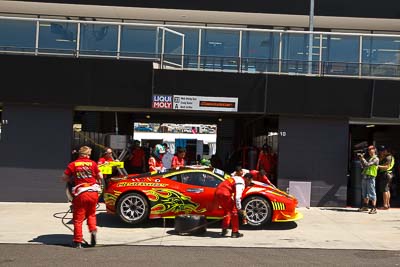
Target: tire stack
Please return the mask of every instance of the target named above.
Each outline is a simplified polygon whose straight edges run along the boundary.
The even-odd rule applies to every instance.
[[[204,215],[179,215],[175,217],[175,222],[174,227],[176,232],[180,235],[200,235],[204,234],[207,230],[207,223],[206,219]]]

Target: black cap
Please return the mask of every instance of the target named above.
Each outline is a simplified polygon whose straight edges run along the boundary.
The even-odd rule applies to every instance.
[[[379,151],[384,151],[389,149],[385,146],[383,145],[382,145],[378,146],[377,149]]]
[[[247,173],[242,177],[248,179],[252,179],[253,177],[254,176],[250,173]]]

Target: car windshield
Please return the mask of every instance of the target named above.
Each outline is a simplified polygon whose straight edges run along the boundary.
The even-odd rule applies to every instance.
[[[146,172],[145,173],[135,174],[133,174],[129,175],[129,178],[137,178],[148,177],[153,176],[158,174],[159,173]]]

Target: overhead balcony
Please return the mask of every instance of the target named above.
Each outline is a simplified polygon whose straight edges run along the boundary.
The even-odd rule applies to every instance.
[[[270,73],[292,75],[327,76],[388,79],[400,79],[400,35],[294,31],[241,28],[209,27],[153,24],[108,22],[100,21],[44,19],[8,17],[0,17],[0,53],[43,55],[73,57],[88,57],[117,59],[148,60],[155,62],[157,67],[190,70],[248,73]]]

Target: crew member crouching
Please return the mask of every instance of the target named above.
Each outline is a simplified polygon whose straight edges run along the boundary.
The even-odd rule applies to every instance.
[[[96,246],[96,236],[97,232],[96,219],[96,208],[98,200],[98,192],[102,191],[97,181],[101,182],[103,176],[99,169],[97,164],[94,161],[90,160],[91,148],[86,146],[84,146],[79,149],[79,155],[78,159],[70,163],[67,167],[61,179],[66,182],[71,182],[71,176],[74,186],[72,189],[72,194],[74,197],[73,202],[73,220],[74,228],[73,247],[81,248],[83,240],[82,227],[83,221],[87,218],[87,223],[91,236],[91,245]]]
[[[218,205],[222,207],[224,211],[224,218],[222,222],[222,229],[221,236],[226,236],[228,232],[229,225],[232,224],[232,229],[231,238],[238,238],[243,236],[243,234],[239,233],[239,218],[238,213],[245,214],[244,210],[242,210],[241,202],[242,198],[242,194],[245,188],[251,184],[252,180],[252,176],[249,172],[242,177],[238,176],[234,176],[227,179],[218,185],[215,194],[216,200]],[[234,201],[232,196],[234,196]]]

